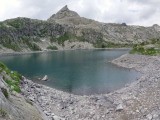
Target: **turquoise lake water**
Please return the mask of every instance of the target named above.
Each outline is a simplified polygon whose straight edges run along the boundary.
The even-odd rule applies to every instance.
[[[85,50],[59,51],[40,53],[35,53],[31,54],[21,55],[6,56],[0,57],[0,60],[7,64],[10,69],[15,70],[19,72],[28,78],[38,83],[44,84],[57,89],[60,90],[75,94],[84,95],[96,94],[103,93],[107,93],[117,89],[121,88],[130,83],[136,80],[141,74],[133,70],[120,67],[108,62],[124,54],[128,53],[128,50],[101,50]],[[44,75],[48,75],[49,79],[48,81],[43,81],[37,79],[39,78],[43,78]]]

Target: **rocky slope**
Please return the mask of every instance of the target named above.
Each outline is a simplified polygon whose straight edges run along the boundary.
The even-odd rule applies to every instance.
[[[14,84],[17,84],[15,80],[12,80],[12,78],[14,75],[13,71],[9,71],[8,68],[4,67],[3,64],[0,63],[0,120],[44,120],[46,119],[44,114],[40,111],[39,112],[38,106],[37,106],[28,99],[25,98],[22,94],[18,93],[18,87]],[[13,75],[12,77],[10,76],[11,74]],[[10,72],[12,73],[9,73]]]
[[[50,17],[47,21],[38,20],[26,18],[17,18],[4,21],[0,23],[0,52],[27,51],[35,51],[53,49],[51,50],[62,49],[79,49],[83,48],[84,49],[96,47],[128,47],[134,44],[142,42],[152,38],[160,38],[160,25],[154,25],[150,27],[136,26],[130,26],[125,24],[103,23],[82,17],[79,16],[76,12],[69,10],[67,6],[65,6],[59,11],[55,14]]]
[[[117,59],[112,61],[115,64],[123,67],[135,69],[143,74],[142,76],[133,83],[121,89],[111,93],[107,94],[97,95],[85,96],[80,96],[71,94],[64,92],[42,85],[36,84],[29,80],[25,79],[22,85],[22,91],[26,97],[30,99],[40,106],[41,108],[48,117],[48,120],[56,119],[60,120],[160,120],[160,62],[160,56],[154,56],[132,55],[126,54]]]

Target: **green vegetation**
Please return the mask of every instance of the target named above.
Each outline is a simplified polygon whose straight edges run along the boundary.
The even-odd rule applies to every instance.
[[[21,92],[19,85],[20,84],[19,81],[10,80],[6,79],[5,82],[8,84],[12,91],[15,91],[19,93]]]
[[[9,95],[7,89],[3,88],[1,88],[1,90],[5,97],[8,99]]]
[[[58,38],[57,39],[58,44],[62,44],[67,40],[69,40],[72,36],[67,33],[66,33],[62,36],[61,36]]]
[[[21,28],[24,24],[23,20],[19,18],[11,20],[9,20],[7,22],[7,24],[15,28]]]
[[[135,54],[135,53],[139,54],[148,55],[157,55],[160,51],[155,49],[156,48],[146,48],[143,46],[139,45],[135,45],[131,51],[130,52],[131,54]]]
[[[41,48],[35,43],[29,43],[27,44],[30,49],[34,51],[41,51]]]
[[[14,50],[15,51],[20,51],[21,50],[17,43],[16,42],[12,42],[11,38],[8,36],[6,35],[2,37],[0,41],[1,41],[1,45],[2,45],[7,48],[10,49]]]
[[[67,40],[76,39],[76,36],[72,35],[68,33],[65,33],[65,34],[56,39],[56,43],[57,41],[59,45],[60,44],[64,46],[64,42]]]
[[[57,50],[59,49],[55,46],[48,46],[47,49],[53,50]]]
[[[96,41],[98,42],[94,44],[94,47],[99,48],[119,48],[126,47],[130,47],[133,45],[125,44],[121,44],[110,42],[103,42],[102,40],[100,41]]]
[[[21,39],[20,42],[24,45],[28,46],[29,49],[33,51],[41,51],[41,48],[34,42],[40,42],[40,38],[37,37],[33,38],[28,36],[24,36],[19,39]]]
[[[64,42],[68,40],[71,42],[72,41],[76,41],[74,40],[79,41],[83,41],[83,37],[74,35],[69,33],[65,33],[65,34],[57,38],[55,37],[51,37],[50,40],[52,42],[56,42],[61,45],[64,46]]]
[[[3,78],[8,85],[10,87],[11,91],[15,91],[19,93],[20,91],[21,93],[20,86],[20,82],[22,78],[22,77],[18,72],[14,71],[10,71],[4,64],[0,62],[0,69],[1,67],[0,72],[5,71],[6,75],[7,76],[3,76]]]
[[[0,63],[0,73],[4,70],[8,69],[7,68],[6,65],[4,65],[1,61]]]
[[[150,55],[156,55],[160,54],[160,49],[159,48],[160,44],[160,40],[158,39],[151,39],[151,40],[143,42],[139,44],[134,45],[132,50],[130,52],[131,54],[135,54]]]
[[[20,47],[15,43],[11,44],[5,43],[7,44],[3,44],[4,47],[11,49],[15,51],[21,51]]]
[[[7,116],[7,112],[1,108],[0,111],[0,116],[2,117],[6,117]]]

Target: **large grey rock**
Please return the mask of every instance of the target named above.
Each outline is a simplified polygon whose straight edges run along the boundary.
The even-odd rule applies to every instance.
[[[60,117],[55,115],[54,117],[53,115],[53,120],[66,120]]]
[[[153,116],[150,114],[149,114],[146,116],[148,120],[152,120]]]
[[[123,110],[124,109],[123,104],[119,104],[116,108],[117,113],[118,112]]]
[[[42,79],[42,81],[47,81],[48,80],[48,76],[46,74]]]

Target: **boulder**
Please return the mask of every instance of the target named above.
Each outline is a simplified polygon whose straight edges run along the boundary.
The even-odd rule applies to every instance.
[[[152,120],[153,116],[150,114],[149,114],[146,116],[148,120]]]
[[[47,81],[48,80],[48,76],[46,74],[42,79],[42,81]]]
[[[122,104],[120,104],[116,107],[116,111],[119,112],[123,110],[124,109]]]

